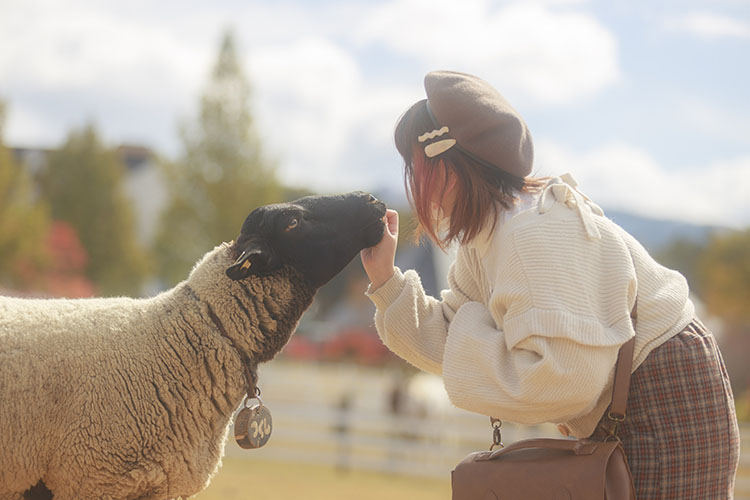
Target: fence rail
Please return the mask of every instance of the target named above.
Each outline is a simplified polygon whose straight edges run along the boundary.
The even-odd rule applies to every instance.
[[[260,377],[265,401],[273,413],[274,425],[272,438],[264,448],[252,451],[242,450],[232,442],[227,448],[227,455],[251,459],[326,464],[343,469],[362,469],[389,473],[433,477],[448,477],[453,467],[470,452],[487,449],[491,440],[491,429],[487,418],[448,406],[418,415],[393,415],[387,411],[387,389],[392,382],[388,374],[364,370],[347,371],[341,368],[288,366],[275,361],[273,370],[264,370]],[[750,499],[750,445],[750,426],[741,426],[742,447],[735,499]],[[502,427],[505,444],[532,437],[560,437],[553,425],[519,426],[507,423]],[[343,396],[353,398],[351,405],[340,405]]]
[[[248,453],[233,445],[226,452],[231,455],[251,458],[331,464],[337,467],[374,470],[384,472],[426,476],[442,476],[450,472],[453,466],[470,452],[486,449],[491,441],[491,430],[488,419],[476,416],[436,420],[431,417],[394,416],[357,410],[343,412],[333,408],[317,408],[299,404],[267,402],[273,412],[274,426],[272,438],[265,448]],[[534,429],[504,424],[503,429],[504,441],[511,442],[527,437],[555,435],[554,427],[544,425]]]

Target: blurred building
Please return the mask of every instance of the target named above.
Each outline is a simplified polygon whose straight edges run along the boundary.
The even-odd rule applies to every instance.
[[[161,212],[165,209],[168,202],[168,195],[162,171],[158,166],[157,159],[153,151],[143,146],[131,145],[121,145],[116,150],[127,169],[125,184],[127,194],[132,201],[134,213],[136,220],[136,233],[141,244],[148,246],[152,243],[155,236]]]
[[[48,157],[52,150],[41,148],[10,148],[14,156],[14,159],[20,164],[21,164],[27,167],[32,175],[36,175],[46,166]]]
[[[168,202],[168,194],[162,172],[158,165],[158,160],[154,151],[144,146],[124,144],[116,147],[116,152],[126,169],[125,182],[125,193],[131,200],[136,222],[136,235],[140,243],[145,246],[149,246],[152,242],[155,235],[160,214]],[[10,148],[18,162],[26,166],[32,175],[38,174],[46,165],[52,149],[40,148]]]

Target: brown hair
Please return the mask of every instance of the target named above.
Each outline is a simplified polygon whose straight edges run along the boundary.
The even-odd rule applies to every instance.
[[[436,157],[430,158],[425,155],[422,145],[418,142],[417,137],[436,128],[428,113],[425,99],[413,104],[400,118],[394,133],[396,146],[404,161],[404,181],[409,201],[416,214],[419,223],[415,235],[417,240],[423,232],[443,249],[456,240],[464,245],[477,236],[484,226],[491,221],[493,231],[499,215],[498,205],[506,209],[512,208],[518,193],[538,190],[544,183],[539,179],[518,177],[496,167],[483,163],[454,147]],[[455,177],[456,202],[450,214],[450,223],[446,234],[441,239],[437,234],[437,221],[433,220],[431,200],[444,198],[447,190],[448,171],[452,171]]]

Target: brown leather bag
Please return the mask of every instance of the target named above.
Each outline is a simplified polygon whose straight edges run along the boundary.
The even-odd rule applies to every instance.
[[[603,443],[586,439],[531,439],[519,441],[498,450],[472,453],[456,466],[452,473],[452,500],[603,500],[635,500],[635,489],[622,445],[616,435],[617,425],[625,420],[625,411],[629,389],[635,338],[631,339],[620,347],[616,367],[612,401],[607,415],[613,424],[610,435]],[[500,445],[498,420],[492,419],[495,428],[494,443]],[[631,316],[635,327],[636,310],[634,306]]]

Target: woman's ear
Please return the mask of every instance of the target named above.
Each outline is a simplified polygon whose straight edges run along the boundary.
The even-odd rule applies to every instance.
[[[453,170],[445,166],[443,162],[441,161],[444,170],[445,180],[445,188],[444,190],[446,194],[452,193],[457,183],[457,176]]]
[[[454,205],[456,197],[456,187],[458,183],[458,177],[454,170],[446,165],[441,159],[440,162],[442,187],[441,192],[441,197],[438,203],[445,214],[450,214]]]

